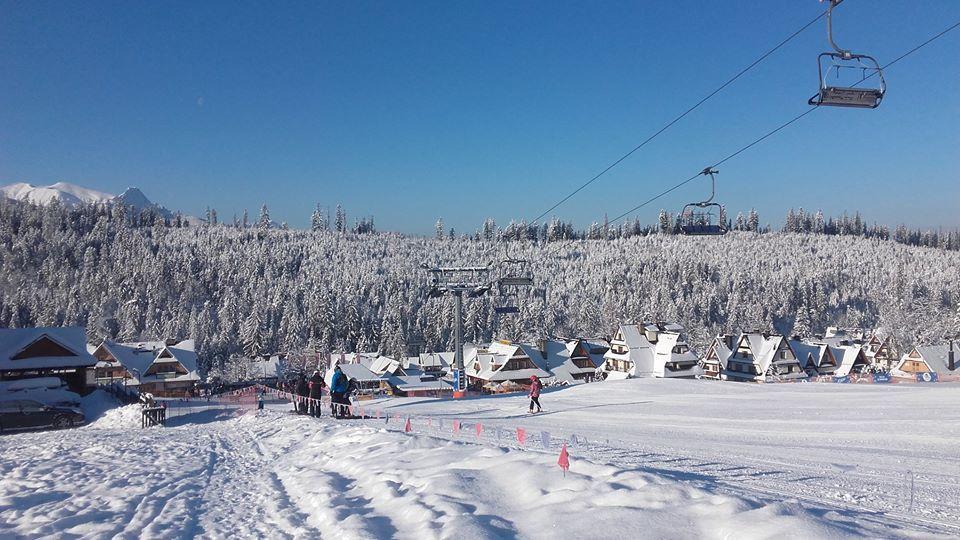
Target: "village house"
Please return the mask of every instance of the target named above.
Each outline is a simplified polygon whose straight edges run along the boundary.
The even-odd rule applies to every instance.
[[[86,329],[79,327],[36,327],[34,328],[0,329],[0,381],[6,381],[44,377],[56,377],[62,380],[71,391],[82,394],[95,387],[94,370],[97,360],[86,350]]]
[[[392,394],[396,396],[415,397],[442,397],[452,395],[453,389],[452,383],[434,375],[420,374],[422,375],[390,375],[386,379]]]
[[[97,382],[101,384],[122,380],[124,385],[137,387],[140,392],[149,393],[159,397],[181,397],[191,395],[199,382],[198,361],[193,340],[178,341],[169,339],[164,341],[149,341],[126,343],[117,343],[110,340],[105,340],[93,350],[93,355],[96,359]]]
[[[386,379],[378,375],[361,363],[344,363],[334,360],[333,364],[326,374],[326,383],[329,387],[335,367],[339,366],[343,374],[350,380],[355,380],[358,394],[371,395],[382,391],[386,391],[389,387]]]
[[[681,325],[673,323],[658,323],[646,322],[639,324],[630,324],[620,325],[610,343],[610,348],[604,355],[604,361],[601,368],[606,378],[611,379],[634,377],[692,378],[701,375],[698,359],[682,337],[684,330]]]
[[[750,382],[772,382],[805,379],[807,375],[790,346],[789,341],[781,335],[754,332],[740,335],[725,368],[721,373],[723,380]]]
[[[733,334],[720,334],[714,338],[700,362],[703,378],[720,380],[722,371],[726,368],[728,359],[732,356],[732,350],[735,346],[738,336]]]
[[[507,341],[496,341],[486,346],[472,345],[465,346],[464,361],[469,386],[478,390],[494,391],[519,390],[521,386],[529,385],[531,376],[536,376],[543,379],[550,378],[550,373],[544,369],[539,360],[530,357],[521,346]]]
[[[892,345],[890,336],[883,336],[874,331],[867,338],[863,343],[864,353],[866,358],[869,363],[880,368],[884,371],[889,371],[896,367],[898,360],[892,350]]]
[[[417,356],[405,357],[403,366],[405,370],[415,370],[425,374],[441,377],[445,376],[450,370],[450,366],[454,364],[455,352],[430,352],[428,353],[422,353]],[[464,350],[465,359],[467,349],[465,345]]]
[[[789,345],[793,351],[802,369],[806,372],[807,376],[812,378],[820,376],[833,376],[840,365],[834,353],[835,349],[827,345],[820,343],[812,343],[802,340],[797,335],[789,341]]]
[[[960,354],[956,350],[957,346],[952,342],[948,344],[934,345],[921,345],[914,347],[909,353],[905,353],[892,372],[894,375],[914,377],[928,373],[935,373],[939,376],[952,374],[956,373]]]
[[[863,358],[858,358],[859,354],[852,352],[844,352],[851,364],[849,369],[843,368],[839,369],[839,374],[858,373],[864,371],[869,366],[873,366],[883,371],[889,371],[897,365],[898,359],[893,355],[891,338],[877,329],[869,331],[858,329],[848,330],[835,327],[828,327],[823,338],[814,339],[813,342],[826,344],[834,348],[845,348],[858,347],[863,349]],[[841,361],[841,355],[837,355],[837,361]],[[864,360],[868,366],[862,366]]]
[[[543,369],[548,372],[554,381],[570,384],[576,384],[593,380],[597,369],[603,363],[603,354],[609,349],[597,341],[592,342],[578,337],[577,339],[541,339],[535,344],[519,344],[527,356],[537,360],[537,364]]]

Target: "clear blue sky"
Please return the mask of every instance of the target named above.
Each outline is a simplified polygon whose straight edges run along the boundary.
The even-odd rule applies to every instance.
[[[499,222],[536,216],[824,8],[814,0],[747,2],[681,0],[636,2],[92,2],[0,1],[0,183],[23,181],[39,185],[62,180],[114,193],[135,184],[156,202],[200,216],[207,205],[217,208],[222,219],[266,203],[275,219],[306,227],[314,204],[343,204],[350,218],[374,214],[379,228],[428,234],[439,216],[458,231],[473,230],[489,215]],[[960,226],[960,33],[958,29],[888,71],[889,93],[879,110],[820,110],[722,167],[718,190],[731,215],[756,207],[764,221],[779,223],[788,206],[837,212],[859,210],[872,222]],[[816,55],[827,47],[821,22],[554,213],[581,225],[623,212],[654,193],[689,176],[802,110],[817,86]],[[837,42],[885,62],[960,19],[960,1],[847,0],[837,12]],[[660,207],[675,209],[702,196],[707,184],[691,184],[637,214],[651,223]]]

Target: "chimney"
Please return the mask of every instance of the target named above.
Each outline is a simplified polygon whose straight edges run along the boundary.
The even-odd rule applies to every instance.
[[[954,351],[953,346],[953,340],[950,340],[949,344],[948,359],[948,369],[953,372],[956,368]]]
[[[548,359],[547,358],[547,338],[539,338],[537,342],[538,347],[544,360]]]

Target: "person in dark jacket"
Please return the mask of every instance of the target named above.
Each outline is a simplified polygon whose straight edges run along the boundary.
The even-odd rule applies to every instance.
[[[299,414],[303,414],[307,413],[307,406],[306,399],[309,395],[309,387],[306,378],[301,374],[298,378],[296,385],[295,393],[298,399],[299,404],[298,411]]]
[[[309,391],[309,412],[310,416],[321,417],[321,409],[320,402],[322,395],[322,388],[325,387],[325,383],[319,371],[314,371],[308,383]]]
[[[349,389],[349,382],[347,378],[343,373],[340,366],[336,365],[330,384],[331,400],[331,410],[334,417],[341,418],[347,415],[349,403],[347,396]]]

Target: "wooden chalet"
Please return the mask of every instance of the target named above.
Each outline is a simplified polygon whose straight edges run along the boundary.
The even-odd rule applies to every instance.
[[[672,323],[646,322],[639,324],[627,324],[619,326],[610,343],[610,348],[604,355],[604,361],[601,369],[607,379],[641,377],[682,378],[694,378],[701,374],[698,358],[691,350],[682,336],[684,330],[681,325]]]
[[[949,375],[957,373],[957,369],[960,365],[960,352],[957,345],[952,343],[948,344],[915,346],[909,353],[904,354],[900,361],[893,370],[894,375],[909,376],[926,373],[936,373],[940,375]]]
[[[725,368],[720,374],[724,380],[748,382],[774,382],[804,379],[808,376],[790,346],[789,341],[781,335],[754,332],[740,335]]]
[[[125,385],[137,387],[139,391],[161,397],[181,397],[193,395],[199,382],[198,361],[193,340],[173,340],[118,343],[106,339],[94,350],[93,355],[97,359],[96,369],[98,383],[113,382],[121,379]]]
[[[63,381],[71,392],[85,393],[95,385],[94,373],[93,369],[97,361],[87,350],[85,329],[80,327],[35,327],[33,328],[0,329],[0,381],[8,381],[44,377],[56,377]]]

